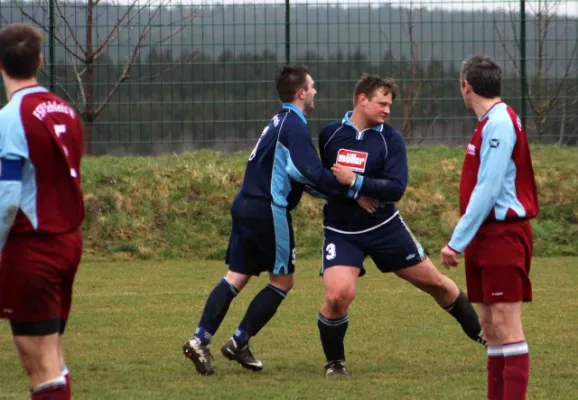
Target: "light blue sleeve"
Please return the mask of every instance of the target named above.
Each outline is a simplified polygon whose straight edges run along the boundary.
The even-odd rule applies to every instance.
[[[15,105],[10,103],[0,112],[0,249],[3,248],[20,207],[20,201],[22,189],[22,168],[25,161],[28,157],[28,148],[24,134],[24,130],[20,118],[19,111],[13,111]]]
[[[515,130],[511,122],[499,121],[494,122],[490,120],[484,127],[482,133],[482,143],[480,151],[480,167],[478,173],[476,185],[472,193],[465,213],[459,221],[448,245],[457,252],[463,252],[475,235],[495,204],[497,198],[503,186],[508,166],[511,160],[513,150],[516,140]]]

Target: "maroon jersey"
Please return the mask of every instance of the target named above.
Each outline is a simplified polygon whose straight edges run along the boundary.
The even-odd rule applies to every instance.
[[[12,148],[11,157],[19,157],[22,161],[22,184],[19,210],[10,233],[19,233],[35,231],[51,234],[57,234],[71,232],[79,228],[84,218],[84,209],[83,196],[80,183],[80,165],[83,152],[83,129],[79,116],[65,101],[41,86],[26,88],[14,93],[10,101],[0,113],[0,130],[3,142],[9,144],[2,152]]]
[[[528,141],[520,120],[513,110],[503,102],[498,102],[479,121],[470,142],[467,146],[461,177],[459,194],[461,219],[455,229],[449,246],[460,252],[469,244],[482,224],[487,221],[526,220],[536,217],[539,209],[536,185]]]

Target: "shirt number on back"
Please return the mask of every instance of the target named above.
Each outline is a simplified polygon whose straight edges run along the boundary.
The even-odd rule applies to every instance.
[[[66,157],[68,158],[69,154],[68,148],[66,146],[63,142],[62,135],[66,133],[67,129],[66,125],[62,124],[56,124],[55,123],[54,128],[55,133],[59,140],[61,146]],[[70,168],[70,174],[73,178],[77,178],[78,176],[76,169],[72,168]]]
[[[258,147],[263,137],[267,132],[269,128],[269,126],[265,127],[261,134],[261,135],[256,144],[249,157],[248,161],[252,161],[255,158]]]

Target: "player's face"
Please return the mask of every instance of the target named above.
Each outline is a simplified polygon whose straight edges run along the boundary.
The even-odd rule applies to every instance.
[[[365,114],[367,120],[370,125],[379,125],[384,123],[388,118],[390,114],[390,108],[393,101],[391,92],[386,94],[382,91],[376,91],[376,92],[371,99],[366,98],[362,100],[362,104]]]
[[[314,100],[316,94],[316,90],[314,86],[315,82],[313,80],[310,75],[307,75],[307,89],[302,89],[302,93],[304,106],[304,112],[307,114],[313,111],[315,107]]]

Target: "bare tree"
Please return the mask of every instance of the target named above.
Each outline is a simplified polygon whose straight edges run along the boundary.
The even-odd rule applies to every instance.
[[[407,18],[407,23],[404,27],[404,33],[408,40],[410,45],[409,61],[407,65],[407,71],[399,69],[400,77],[404,78],[399,89],[399,102],[401,103],[403,120],[401,132],[406,139],[411,140],[414,135],[414,115],[417,107],[420,102],[420,96],[425,86],[428,82],[421,76],[422,67],[420,53],[420,44],[416,41],[414,29],[419,22],[414,21],[414,7],[411,3],[405,11]],[[425,9],[421,6],[418,10],[421,21],[421,16]],[[381,33],[388,41],[388,35],[382,29]],[[420,142],[425,139],[425,134],[421,135]],[[426,128],[423,132],[427,132],[429,128]],[[434,122],[438,119],[435,117]],[[392,48],[389,52],[392,53]]]
[[[528,125],[531,131],[535,132],[538,136],[543,136],[550,128],[552,113],[558,110],[562,112],[560,124],[560,128],[564,129],[568,116],[568,107],[566,99],[562,98],[563,92],[569,93],[567,85],[576,74],[576,69],[572,67],[577,56],[578,46],[578,41],[574,40],[573,46],[560,72],[558,67],[562,61],[549,55],[548,46],[556,46],[547,38],[552,26],[559,17],[557,13],[560,6],[561,0],[538,0],[534,6],[529,5],[535,26],[536,40],[536,55],[533,62],[534,72],[525,82],[526,96],[529,107],[535,116]],[[519,13],[511,8],[509,11],[505,10],[509,16],[509,25],[510,31],[508,36],[508,29],[500,30],[496,21],[494,19],[494,25],[502,47],[508,59],[513,66],[519,78],[520,76],[520,61],[517,56],[521,47],[521,39],[518,34],[518,24],[515,18]],[[557,74],[554,84],[549,82]],[[556,71],[552,72],[552,66],[556,66]],[[572,92],[576,95],[576,89]],[[570,103],[575,104],[576,100]]]
[[[126,5],[115,4],[114,0],[102,5],[100,0],[89,0],[71,4],[64,0],[55,0],[55,41],[66,53],[66,63],[73,71],[76,84],[76,96],[67,89],[63,83],[66,79],[59,76],[56,83],[61,91],[75,104],[85,123],[86,152],[90,154],[94,123],[105,109],[123,82],[131,79],[131,70],[139,58],[144,48],[160,46],[178,34],[184,29],[186,21],[192,20],[198,12],[192,7],[169,26],[160,26],[161,13],[169,7],[172,0],[129,0]],[[95,73],[99,60],[106,56],[108,48],[114,43],[118,44],[122,35],[129,38],[124,44],[129,50],[124,60],[119,60],[120,66],[118,74],[113,80],[104,96],[97,99],[95,95],[95,87],[101,83],[95,81]],[[48,0],[35,0],[34,4],[37,8],[30,8],[30,3],[25,3],[21,0],[14,0],[22,15],[49,34],[49,26],[44,22],[49,16]],[[112,22],[109,18],[106,25],[107,33],[101,37],[97,34],[102,27],[96,26],[99,11],[108,7],[118,10],[118,14]],[[81,37],[80,31],[70,23],[80,14],[85,16],[85,37]],[[176,67],[176,65],[170,65],[146,78],[153,79]],[[153,29],[159,32],[157,41],[148,40]]]

